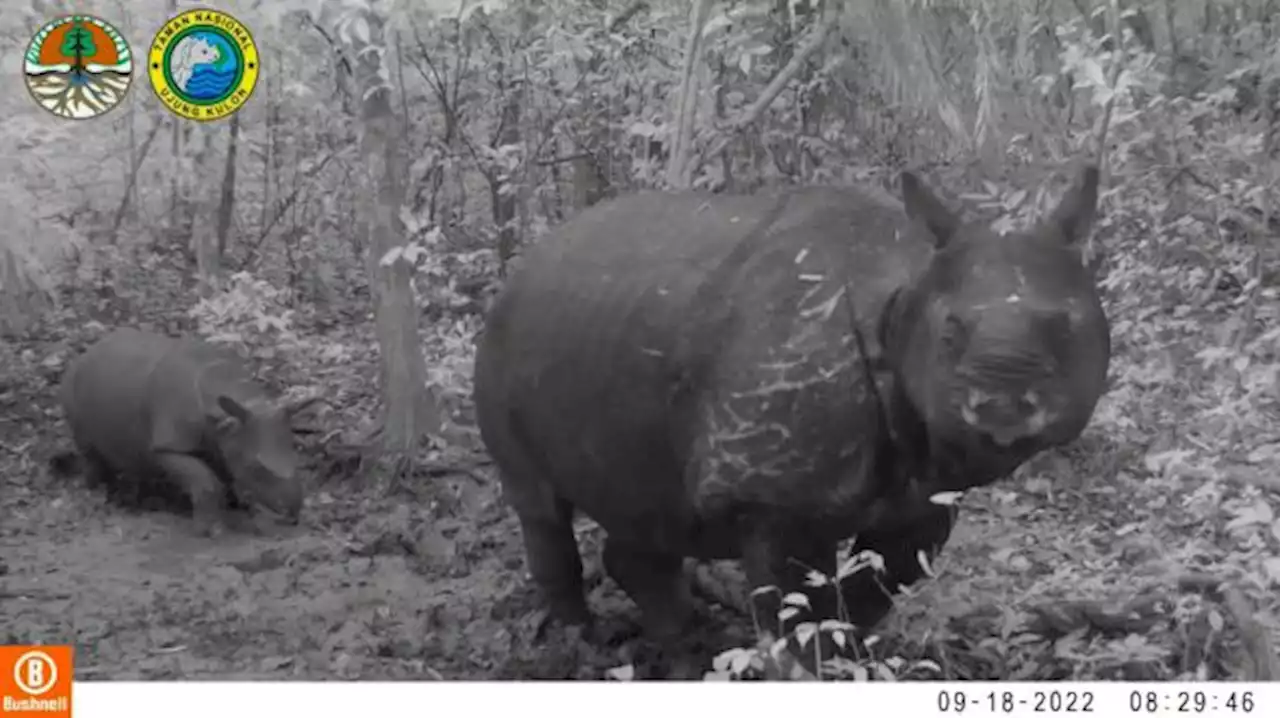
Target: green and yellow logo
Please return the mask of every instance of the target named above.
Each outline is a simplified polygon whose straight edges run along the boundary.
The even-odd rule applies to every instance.
[[[183,12],[166,22],[154,38],[149,51],[148,68],[153,89],[163,104],[175,114],[194,121],[215,121],[229,116],[244,106],[254,90],[260,71],[258,51],[249,30],[235,18],[221,11],[202,9]]]
[[[58,116],[73,119],[87,119],[102,115],[120,103],[130,87],[133,75],[132,54],[128,44],[115,27],[96,16],[77,14],[57,18],[46,23],[35,33],[26,50],[24,61],[24,79],[31,96],[41,107]]]

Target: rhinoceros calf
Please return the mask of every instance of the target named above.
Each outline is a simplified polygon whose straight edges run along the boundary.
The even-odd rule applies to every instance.
[[[962,221],[910,174],[902,176],[903,201],[846,188],[802,188],[755,196],[650,193],[620,198],[585,211],[528,251],[491,310],[476,356],[475,395],[479,427],[521,524],[529,569],[556,618],[572,624],[591,620],[583,597],[582,566],[571,523],[576,508],[606,530],[605,569],[639,605],[650,635],[666,643],[681,635],[691,615],[681,558],[741,559],[750,584],[799,588],[807,566],[834,573],[837,542],[858,533],[855,549],[873,549],[885,556],[885,574],[859,573],[841,586],[853,621],[873,625],[891,608],[890,594],[923,575],[918,557],[935,553],[950,536],[955,510],[928,502],[930,494],[984,485],[1005,476],[1037,452],[1080,434],[1105,386],[1110,330],[1078,248],[1093,219],[1099,174],[1090,167],[1053,213],[1029,232],[1004,236]],[[834,596],[814,594],[815,607],[829,608]]]
[[[290,423],[292,415],[315,400],[309,399],[280,407],[270,400],[234,352],[193,338],[178,339],[130,328],[113,330],[70,364],[62,380],[60,400],[77,449],[84,458],[90,482],[115,488],[154,485],[175,489],[190,498],[196,531],[204,536],[221,534],[227,499],[264,507],[297,523],[305,498]]]

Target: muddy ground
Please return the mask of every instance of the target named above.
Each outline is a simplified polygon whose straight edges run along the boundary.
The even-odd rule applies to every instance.
[[[532,614],[532,595],[523,587],[519,538],[488,485],[469,487],[475,517],[465,522],[426,517],[436,512],[412,501],[319,491],[312,494],[302,525],[293,529],[259,518],[260,535],[241,530],[211,540],[192,535],[189,518],[167,512],[123,509],[71,481],[67,486],[37,469],[28,482],[9,480],[3,501],[6,516],[0,534],[5,575],[0,580],[0,642],[73,642],[77,647],[77,676],[84,679],[275,678],[506,678],[565,675],[573,666],[524,666],[520,660],[524,618]]]
[[[194,537],[187,518],[165,512],[127,511],[78,486],[51,487],[38,473],[31,482],[8,482],[4,497],[5,518],[0,535],[5,574],[0,580],[0,643],[73,642],[77,647],[77,676],[82,679],[281,678],[418,679],[437,676],[450,679],[589,678],[628,661],[628,645],[587,657],[536,640],[535,597],[522,578],[523,558],[517,527],[490,485],[461,484],[476,519],[426,519],[431,510],[353,494],[338,496],[322,491],[312,497],[303,525],[295,529],[259,520],[264,535],[236,532],[214,540]],[[593,608],[616,621],[634,621],[635,610],[599,572],[597,562],[589,561],[594,580]],[[747,622],[731,611],[720,610],[725,647],[746,642]],[[953,547],[962,550],[977,539],[968,521]],[[588,528],[583,543],[594,544],[595,532]]]
[[[516,521],[502,504],[494,482],[468,477],[439,479],[431,489],[440,498],[372,496],[322,490],[312,494],[303,524],[295,529],[259,519],[262,536],[239,531],[214,540],[194,537],[187,518],[167,512],[126,510],[108,503],[98,494],[32,466],[32,474],[6,482],[1,543],[5,574],[0,580],[0,642],[73,642],[77,647],[77,676],[83,679],[426,679],[596,678],[631,659],[627,643],[589,655],[538,639],[535,596],[523,578],[523,557]],[[634,622],[637,612],[610,581],[601,579],[597,560],[598,532],[585,521],[582,536],[593,588],[592,607],[608,621]],[[966,515],[941,567],[967,555],[977,562],[993,550],[987,540],[999,528],[992,514],[980,511]],[[749,619],[729,610],[710,605],[724,648],[750,643]],[[936,593],[927,585],[911,600],[914,610],[937,609]]]

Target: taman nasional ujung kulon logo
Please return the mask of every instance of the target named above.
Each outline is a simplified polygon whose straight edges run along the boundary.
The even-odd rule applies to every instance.
[[[71,119],[88,119],[102,115],[120,103],[130,87],[133,75],[132,53],[127,42],[115,27],[100,18],[91,15],[77,14],[55,18],[38,29],[28,45],[24,58],[24,81],[32,97],[41,107],[58,116]]]
[[[153,39],[148,55],[148,72],[156,95],[169,110],[182,117],[197,121],[215,121],[229,116],[240,109],[252,94],[260,72],[258,51],[249,30],[238,20],[224,12],[208,9],[185,11],[167,21]]]

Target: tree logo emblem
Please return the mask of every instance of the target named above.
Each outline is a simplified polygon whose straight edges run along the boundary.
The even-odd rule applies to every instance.
[[[46,23],[32,37],[24,56],[24,79],[31,96],[41,107],[60,117],[72,119],[87,119],[100,116],[120,104],[130,87],[133,75],[132,53],[127,42],[115,27],[100,18],[91,15],[77,14],[57,18]]]
[[[168,20],[155,36],[149,49],[148,71],[154,91],[165,107],[178,116],[195,121],[208,122],[226,118],[240,109],[250,97],[256,85],[260,69],[258,51],[251,34],[245,25],[226,13],[217,10],[199,9],[184,12]]]

